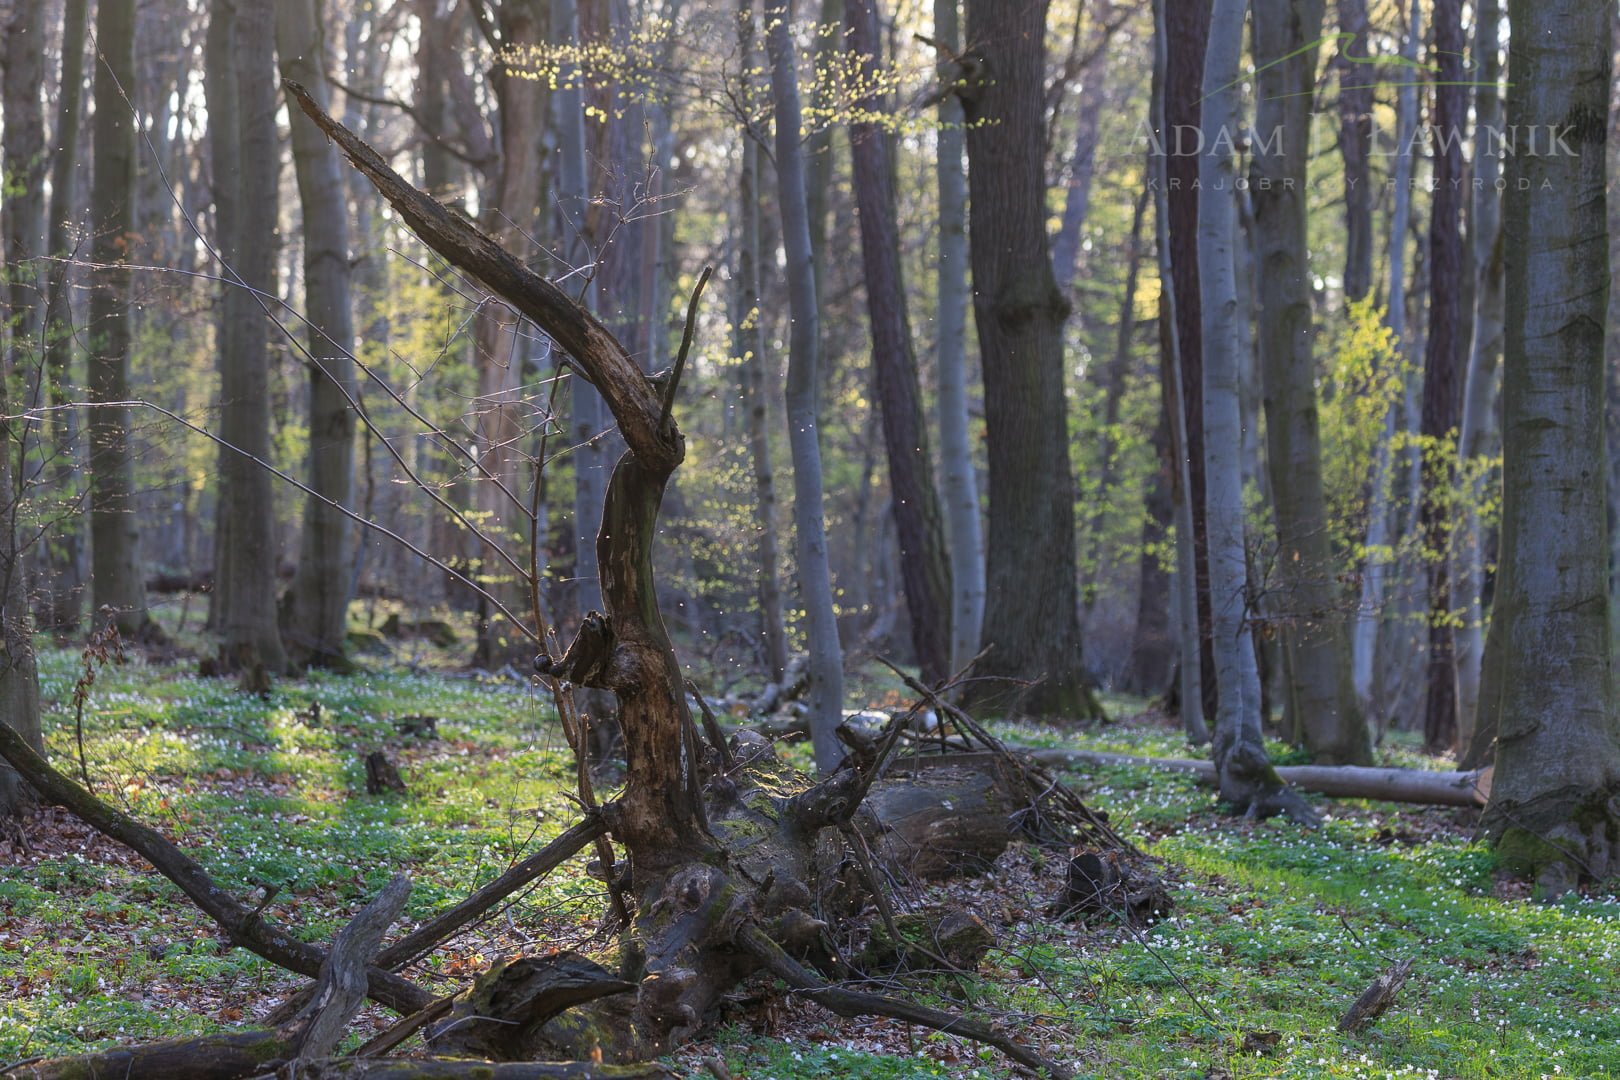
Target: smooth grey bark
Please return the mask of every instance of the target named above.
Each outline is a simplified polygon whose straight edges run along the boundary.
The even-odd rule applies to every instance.
[[[291,661],[297,666],[346,667],[347,614],[353,586],[349,519],[325,501],[348,507],[352,500],[356,419],[350,403],[356,391],[352,297],[345,181],[335,148],[299,109],[290,109],[292,153],[303,218],[305,300],[309,357],[309,439],[307,481],[314,494],[306,501],[297,570],[284,601],[282,626]],[[305,86],[324,109],[328,102],[323,41],[314,0],[277,0],[276,39],[281,75]]]
[[[762,150],[752,129],[742,136],[738,199],[739,229],[735,348],[740,361],[743,404],[754,485],[756,527],[758,531],[758,596],[766,665],[772,682],[782,679],[788,660],[788,646],[782,608],[776,485],[772,457],[765,371],[766,359],[765,316],[761,306],[761,263],[763,252],[761,236]],[[753,0],[738,0],[738,51],[742,60],[744,101],[755,100],[756,34]]]
[[[805,190],[805,156],[801,139],[802,121],[789,0],[767,0],[763,11],[775,114],[774,148],[790,309],[789,357],[786,392],[790,447],[794,468],[796,550],[809,656],[808,672],[811,734],[817,768],[829,772],[844,756],[835,732],[842,713],[842,655],[833,603],[825,533],[819,430],[818,373],[821,347],[818,303]]]
[[[1266,420],[1267,462],[1277,537],[1276,580],[1267,587],[1274,609],[1267,613],[1281,624],[1286,715],[1296,724],[1312,757],[1325,764],[1365,764],[1371,761],[1371,743],[1353,686],[1345,615],[1339,597],[1322,476],[1310,269],[1307,242],[1308,157],[1318,38],[1324,14],[1322,0],[1254,0],[1253,27],[1257,108],[1256,129],[1268,135],[1255,143],[1250,180],[1257,249],[1258,340]]]
[[[1347,302],[1363,300],[1371,289],[1373,274],[1373,215],[1374,195],[1370,165],[1372,151],[1375,68],[1369,61],[1369,20],[1366,0],[1336,0],[1340,38],[1338,54],[1339,82],[1340,144],[1344,167],[1346,240],[1343,288]]]
[[[985,600],[985,558],[977,478],[971,446],[967,400],[967,312],[969,301],[967,227],[967,186],[962,105],[955,93],[942,94],[938,110],[939,129],[936,135],[939,245],[936,269],[937,387],[941,474],[951,560],[951,668],[958,671],[978,652]],[[953,53],[959,50],[959,0],[934,0],[935,36],[942,46]],[[956,78],[954,66],[945,60],[940,67],[942,81]]]
[[[1176,562],[1173,607],[1179,657],[1177,667],[1179,709],[1182,726],[1192,744],[1201,745],[1211,739],[1203,711],[1198,598],[1190,458],[1194,450],[1188,446],[1186,392],[1179,347],[1177,278],[1172,261],[1168,155],[1161,149],[1150,152],[1149,166],[1158,182],[1154,190],[1156,252],[1160,285],[1160,379],[1171,450]],[[1154,0],[1155,31],[1151,110],[1153,129],[1163,141],[1167,127],[1166,104],[1169,42],[1165,6],[1170,0]]]
[[[44,345],[48,403],[55,407],[66,404],[74,350],[70,284],[73,227],[82,213],[77,181],[81,164],[79,151],[84,74],[84,43],[88,37],[88,0],[63,0],[61,72],[58,87],[46,248],[54,260],[47,269]],[[82,521],[75,517],[62,520],[42,544],[46,596],[41,599],[48,630],[67,633],[79,628],[84,600],[85,529]],[[82,486],[78,473],[77,435],[79,423],[77,410],[63,410],[50,418],[47,438],[53,460],[52,481],[59,497],[77,503]]]
[[[1497,453],[1499,440],[1495,406],[1498,366],[1502,345],[1504,305],[1500,194],[1495,190],[1501,174],[1499,137],[1502,125],[1500,27],[1502,11],[1499,0],[1480,0],[1476,8],[1473,69],[1475,122],[1470,236],[1475,276],[1474,311],[1458,447],[1461,475],[1471,482],[1470,498],[1461,510],[1459,530],[1454,543],[1451,608],[1462,617],[1455,634],[1458,695],[1458,742],[1466,754],[1473,735],[1477,714],[1485,614],[1480,600],[1485,581],[1485,542],[1477,505],[1488,495],[1490,478],[1482,474],[1483,463]]]
[[[236,269],[240,208],[240,162],[238,89],[235,75],[234,32],[237,0],[220,0],[211,7],[205,37],[203,70],[205,103],[211,121],[207,127],[213,219],[213,248],[226,268]],[[228,495],[222,484],[234,454],[223,444],[216,449],[216,474],[222,479],[215,492],[214,581],[210,596],[209,629],[221,630],[231,604],[230,591],[233,580],[229,564],[234,548],[229,538],[233,522],[227,510]],[[230,357],[237,355],[241,333],[250,314],[251,298],[227,281],[220,296],[216,338],[216,367],[223,382]],[[222,269],[222,277],[229,278],[231,271]]]
[[[1500,725],[1493,791],[1481,823],[1508,869],[1536,878],[1542,892],[1556,896],[1583,879],[1601,880],[1620,870],[1620,716],[1616,709],[1607,586],[1604,458],[1604,323],[1608,286],[1605,156],[1607,94],[1611,77],[1607,4],[1602,0],[1511,0],[1509,125],[1561,125],[1570,153],[1515,154],[1507,160],[1503,213],[1506,296],[1504,370],[1504,495],[1501,560],[1493,620],[1503,631]]]
[[[570,425],[576,481],[574,505],[575,550],[574,591],[579,615],[600,608],[602,602],[596,556],[596,539],[601,523],[610,461],[605,433],[606,411],[599,393],[577,377],[573,380]],[[556,188],[565,231],[564,258],[568,266],[590,274],[584,302],[593,310],[598,307],[594,272],[586,269],[593,256],[587,232],[587,212],[590,188],[584,120],[584,97],[577,71],[569,65],[560,75],[558,87],[552,94],[558,137]],[[551,0],[551,31],[554,40],[565,46],[577,47],[582,43],[578,0]]]
[[[1249,623],[1245,532],[1241,462],[1238,308],[1233,254],[1238,232],[1235,197],[1237,176],[1233,137],[1239,122],[1239,67],[1246,0],[1214,0],[1203,77],[1204,95],[1201,126],[1204,150],[1199,158],[1198,251],[1204,331],[1203,402],[1207,536],[1212,628],[1218,706],[1214,726],[1213,755],[1221,799],[1249,814],[1298,813],[1303,805],[1282,786],[1263,747],[1259,685]]]
[[[276,237],[280,153],[277,143],[273,0],[236,0],[231,33],[239,174],[215,177],[216,185],[236,183],[233,282],[225,290],[225,318],[235,325],[221,360],[220,437],[237,451],[222,454],[217,521],[228,522],[220,549],[225,569],[215,572],[228,598],[219,621],[222,662],[227,670],[263,668],[272,673],[288,668],[276,618],[276,559],[274,506],[269,474],[258,462],[270,460],[269,343],[270,314],[265,310],[277,294]]]
[[[44,297],[38,281],[43,209],[42,179],[46,164],[40,91],[44,76],[43,4],[15,6],[3,23],[3,98],[5,123],[0,163],[7,189],[3,204],[6,348],[0,356],[0,722],[9,725],[35,750],[43,753],[37,669],[32,643],[32,617],[19,518],[25,487],[15,468],[23,464],[27,420],[14,416],[9,388],[33,381],[26,377],[31,366],[37,371],[43,358],[39,349]],[[9,765],[0,765],[0,819],[23,814],[32,800],[26,784]]]
[[[134,0],[100,0],[96,16],[96,37],[101,46],[93,84],[96,106],[92,132],[94,167],[91,202],[93,272],[91,278],[88,390],[93,405],[86,423],[89,451],[93,608],[108,610],[123,637],[132,641],[148,630],[149,620],[139,558],[139,535],[134,499],[134,469],[130,409],[112,403],[129,401],[130,321],[130,275],[126,267],[134,247],[135,131],[131,108],[123,95],[134,79]]]
[[[882,423],[902,581],[916,657],[925,683],[941,685],[950,679],[950,558],[932,461],[906,296],[893,168],[882,124],[865,120],[851,125],[849,134],[854,187],[859,219],[862,261],[872,344],[871,356]],[[880,74],[879,0],[845,0],[847,46],[865,87],[875,87]],[[881,115],[889,106],[882,96],[875,93],[858,98],[855,108],[864,116]]]
[[[1394,628],[1385,613],[1394,509],[1390,497],[1396,470],[1393,448],[1399,427],[1399,409],[1392,405],[1386,418],[1383,437],[1378,442],[1372,476],[1365,547],[1367,553],[1361,579],[1357,616],[1352,631],[1352,669],[1354,686],[1363,707],[1374,712],[1380,731],[1386,724],[1381,713],[1389,688],[1377,685],[1379,644]],[[1389,253],[1387,322],[1401,356],[1410,354],[1406,336],[1406,237],[1410,225],[1412,162],[1411,148],[1416,127],[1418,105],[1416,80],[1405,80],[1397,90],[1396,129]],[[1404,59],[1415,64],[1422,39],[1420,0],[1410,0],[1407,31],[1400,53]]]
[[[1075,573],[1075,528],[1064,389],[1063,325],[1070,310],[1053,277],[1046,225],[1044,96],[1046,0],[1007,4],[971,0],[967,7],[963,79],[957,88],[964,107],[971,201],[970,246],[975,315],[984,373],[990,510],[987,543],[987,602],[981,640],[991,648],[975,671],[986,679],[970,687],[969,699],[981,707],[997,707],[1029,715],[1086,718],[1102,714],[1083,666]],[[1025,685],[1010,699],[1001,680],[1018,680]]]

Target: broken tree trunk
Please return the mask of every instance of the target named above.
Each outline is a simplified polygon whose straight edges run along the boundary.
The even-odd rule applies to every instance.
[[[1483,808],[1491,792],[1491,767],[1465,772],[1447,772],[1387,767],[1349,766],[1278,766],[1275,770],[1280,779],[1298,789],[1341,798],[1360,798],[1409,803]],[[1214,782],[1214,764],[1205,760],[1157,758],[1095,751],[1047,749],[1027,751],[1038,762],[1063,767],[1083,765],[1120,765],[1145,766],[1195,774],[1203,781]]]

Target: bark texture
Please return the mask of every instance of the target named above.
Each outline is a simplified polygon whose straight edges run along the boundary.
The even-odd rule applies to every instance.
[[[270,474],[257,463],[270,460],[269,333],[277,300],[276,239],[280,152],[277,146],[273,0],[235,0],[231,32],[231,75],[235,78],[236,133],[239,173],[214,176],[216,185],[236,184],[235,223],[224,313],[230,330],[220,357],[220,436],[233,449],[222,452],[217,522],[225,524],[216,543],[216,580],[222,583],[224,605],[218,616],[222,664],[226,670],[281,672],[288,667],[276,617],[276,574],[275,511]]]
[[[950,560],[939,497],[934,483],[932,459],[906,299],[893,170],[883,126],[877,120],[889,105],[875,92],[855,101],[857,113],[875,118],[850,125],[850,144],[872,346],[872,358],[888,463],[893,513],[900,550],[900,567],[915,653],[924,681],[939,686],[951,676]],[[863,77],[862,86],[876,87],[880,69],[879,0],[845,0],[847,46]]]
[[[1371,289],[1373,265],[1373,209],[1374,195],[1371,170],[1375,68],[1370,61],[1367,0],[1336,0],[1340,38],[1338,59],[1340,132],[1340,148],[1344,166],[1346,242],[1343,287],[1347,302],[1364,299]],[[1267,35],[1286,31],[1285,27],[1268,28]]]
[[[309,379],[309,444],[306,482],[315,494],[306,501],[296,574],[283,602],[282,628],[291,660],[296,667],[346,668],[347,612],[354,585],[349,519],[324,500],[348,507],[352,500],[356,419],[352,404],[356,389],[353,356],[354,340],[346,185],[335,148],[298,109],[290,111],[292,153],[303,216],[305,298]],[[281,76],[304,84],[324,107],[327,97],[324,49],[315,0],[277,0],[276,39]]]
[[[1461,25],[1461,0],[1435,0],[1433,49],[1436,75],[1432,121],[1434,175],[1429,238],[1430,303],[1422,398],[1422,432],[1426,443],[1423,482],[1422,526],[1429,553],[1429,654],[1424,726],[1425,746],[1432,753],[1451,749],[1457,740],[1457,682],[1449,580],[1452,507],[1448,498],[1455,458],[1454,441],[1461,410],[1461,283],[1464,270],[1461,228],[1463,183],[1462,143],[1468,106],[1463,67],[1465,45]]]
[[[135,132],[131,106],[123,95],[134,82],[134,0],[103,0],[96,9],[96,36],[101,48],[94,76],[95,112],[93,130],[94,173],[91,196],[92,258],[97,267],[91,277],[88,390],[93,407],[86,423],[89,451],[93,607],[109,616],[128,640],[137,638],[149,623],[139,559],[139,534],[133,500],[134,470],[130,409],[115,403],[129,400],[129,363],[131,342],[129,262],[134,244]]]
[[[1606,516],[1603,459],[1604,319],[1608,287],[1605,173],[1606,108],[1611,72],[1606,4],[1599,0],[1511,1],[1511,69],[1516,89],[1507,102],[1509,125],[1561,125],[1570,153],[1517,154],[1508,159],[1504,205],[1506,300],[1504,368],[1504,498],[1501,559],[1492,633],[1500,623],[1503,645],[1496,779],[1482,825],[1510,869],[1535,877],[1545,891],[1556,895],[1583,878],[1603,879],[1620,869],[1620,727],[1612,682],[1612,638],[1607,607]]]
[[[1031,715],[1082,718],[1100,714],[1082,664],[1075,575],[1074,499],[1066,420],[1061,330],[1070,310],[1054,279],[1046,232],[1043,101],[1046,0],[1016,0],[1012,4],[969,0],[963,78],[958,90],[966,117],[971,201],[970,240],[975,313],[984,371],[990,499],[987,545],[987,602],[981,642],[991,649],[975,671],[990,678],[974,685],[973,701]],[[1012,696],[996,677],[1028,683]]]
[[[1312,96],[1323,11],[1321,0],[1255,0],[1254,48],[1257,71],[1257,131],[1263,133],[1254,152],[1250,179],[1257,249],[1258,337],[1266,422],[1268,466],[1277,537],[1276,582],[1267,582],[1271,618],[1281,620],[1286,717],[1300,731],[1307,749],[1324,764],[1365,764],[1371,761],[1371,744],[1352,681],[1347,619],[1339,596],[1322,475],[1310,265],[1307,244],[1307,198]]]

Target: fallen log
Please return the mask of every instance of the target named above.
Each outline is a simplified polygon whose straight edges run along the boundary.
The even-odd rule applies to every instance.
[[[1339,798],[1360,798],[1430,805],[1483,807],[1490,796],[1492,767],[1466,772],[1447,772],[1389,767],[1345,766],[1278,766],[1277,774],[1294,788]],[[1026,749],[1024,753],[1043,764],[1070,768],[1087,765],[1145,766],[1197,775],[1203,781],[1213,783],[1216,774],[1213,763],[1205,760],[1160,758],[1098,751],[1050,749]]]

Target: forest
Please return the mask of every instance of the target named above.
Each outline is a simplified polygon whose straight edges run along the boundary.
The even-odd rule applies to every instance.
[[[1620,4],[1606,0],[0,0],[0,1080],[471,1080],[896,1077],[1596,1077],[1620,1073],[1620,789],[1620,289]]]

